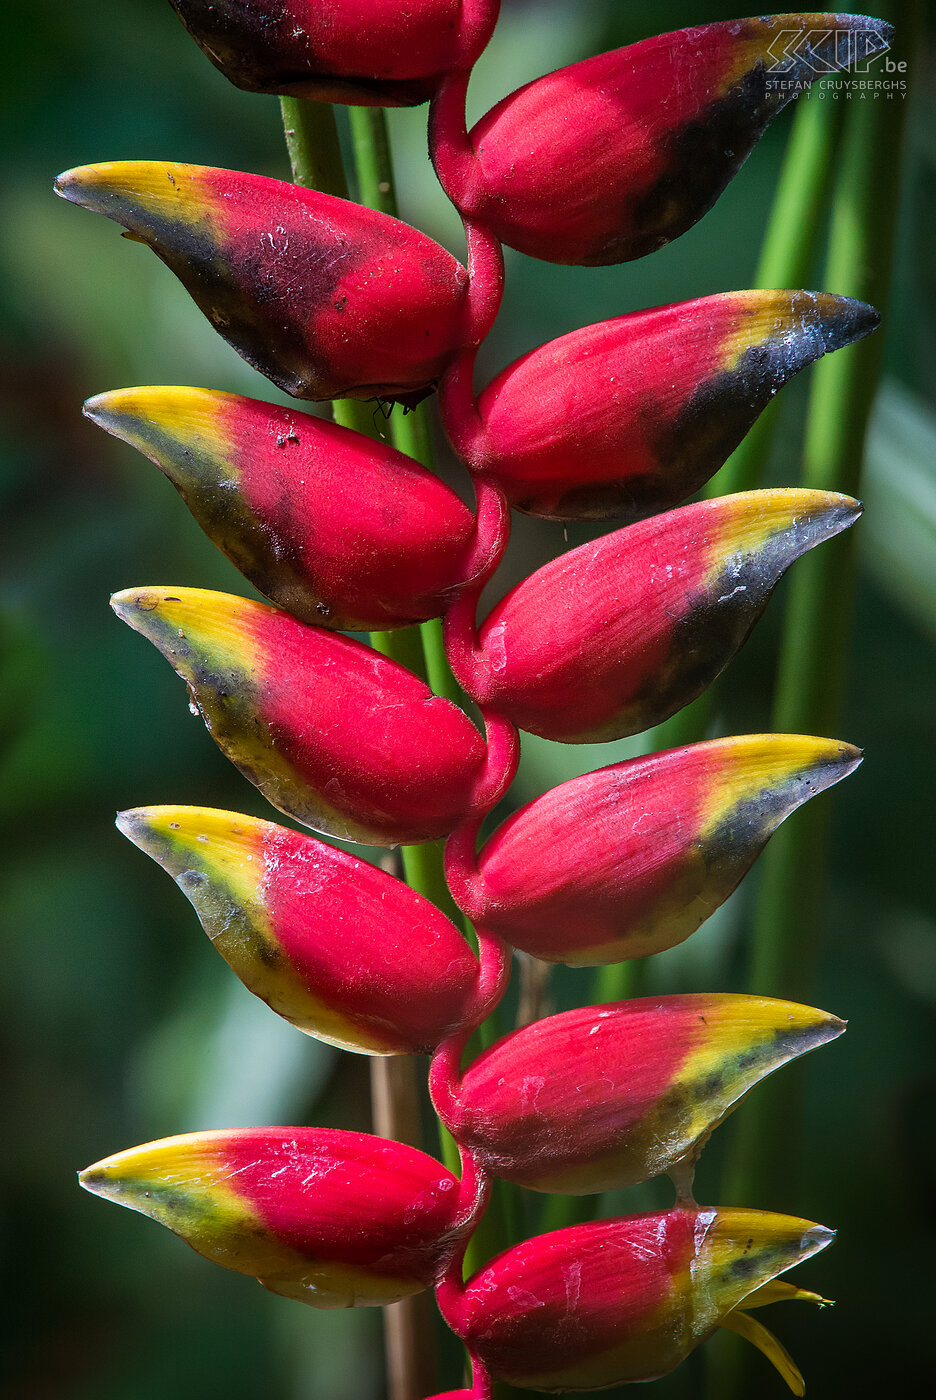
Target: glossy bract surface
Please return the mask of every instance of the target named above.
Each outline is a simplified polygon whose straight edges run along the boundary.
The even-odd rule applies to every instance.
[[[532,734],[569,743],[598,742],[637,733],[662,721],[693,700],[718,675],[747,636],[782,574],[799,555],[851,525],[861,512],[856,500],[836,493],[798,489],[777,489],[743,493],[693,504],[612,533],[562,555],[516,586],[490,613],[480,629],[478,651],[458,676],[468,693]]]
[[[628,1187],[670,1170],[690,1168],[710,1133],[757,1082],[790,1060],[840,1035],[845,1024],[827,1013],[793,1003],[752,996],[705,994],[668,996],[579,1008],[534,1022],[496,1042],[468,1067],[449,1099],[436,1094],[436,1108],[458,1142],[468,1147],[482,1166],[492,1174],[538,1191],[578,1194]]]
[[[119,813],[119,830],[166,869],[192,903],[214,946],[250,990],[298,1028],[343,1048],[377,1054],[430,1052],[465,1020],[478,977],[478,961],[455,926],[426,899],[384,871],[341,850],[294,831],[240,814],[193,807],[157,807]]]
[[[469,133],[475,161],[446,186],[456,204],[517,250],[551,262],[584,265],[614,264],[651,253],[690,228],[711,206],[745,160],[772,117],[820,73],[827,73],[886,48],[890,27],[878,20],[846,14],[802,13],[733,20],[676,31],[588,59],[538,79],[505,97]]]
[[[485,746],[476,729],[456,705],[434,695],[415,674],[355,640],[303,624],[270,606],[230,595],[194,589],[142,588],[115,594],[111,604],[122,620],[152,641],[184,680],[217,745],[275,806],[309,827],[346,839],[380,845],[429,841],[447,834],[470,812],[474,785],[483,767]]]
[[[79,1174],[86,1189],[149,1216],[168,1227],[206,1258],[240,1273],[254,1275],[269,1290],[320,1308],[387,1304],[431,1286],[448,1262],[462,1227],[458,1180],[434,1159],[402,1144],[360,1133],[304,1128],[255,1128],[195,1133],[154,1142],[105,1159]]]
[[[549,1391],[586,1390],[656,1378],[672,1370],[765,1283],[828,1245],[833,1232],[806,1220],[745,1209],[677,1210],[596,1222],[538,1236],[501,1254],[469,1280],[460,1304],[454,1301],[447,1320],[496,1377],[524,1388]]]
[[[184,387],[155,387],[122,390],[97,396],[85,405],[85,415],[153,460],[174,484],[202,528],[261,592],[301,621],[340,630],[369,631],[405,626],[440,615],[465,579],[467,555],[474,532],[474,518],[454,492],[412,458],[322,418],[235,395]]]
[[[54,186],[60,195],[123,224],[135,239],[146,243],[173,271],[218,332],[254,367],[295,397],[317,400],[345,397],[397,399],[412,404],[431,391],[442,372],[468,340],[465,319],[466,272],[452,256],[427,236],[394,218],[333,196],[252,174],[184,164],[128,161],[80,167],[62,174]]]
[[[704,484],[725,461],[779,388],[806,364],[874,330],[879,318],[872,308],[849,298],[799,291],[742,291],[636,312],[578,330],[528,353],[497,375],[480,395],[478,407],[483,427],[468,465],[500,486],[515,509],[552,519],[638,518],[678,504]]]
[[[491,34],[499,12],[499,0],[408,0],[405,8],[389,0],[197,0],[170,0],[183,22],[212,62],[238,87],[254,92],[290,94],[315,100],[363,105],[412,105],[426,101],[448,70],[475,62]]]
[[[860,761],[860,751],[845,743],[807,736],[763,734],[713,740],[619,763],[560,784],[517,811],[496,830],[480,853],[470,914],[511,944],[545,960],[580,965],[611,963],[664,951],[687,938],[732,892],[778,825],[797,807],[852,772]]]

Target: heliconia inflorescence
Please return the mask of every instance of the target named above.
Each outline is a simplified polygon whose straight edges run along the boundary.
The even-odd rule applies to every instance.
[[[445,835],[472,809],[473,786],[483,770],[484,746],[476,729],[453,703],[434,696],[414,674],[355,640],[296,622],[289,614],[248,599],[203,590],[150,588],[124,590],[111,600],[117,616],[154,643],[186,683],[216,743],[275,806],[313,829],[351,840],[387,845],[423,842]]]
[[[780,577],[799,555],[852,525],[862,509],[854,499],[836,493],[798,489],[775,489],[743,493],[686,506],[617,531],[563,554],[517,585],[487,616],[476,637],[460,628],[466,606],[456,604],[449,612],[452,666],[463,688],[480,704],[503,713],[522,730],[565,743],[600,742],[634,734],[663,721],[690,702],[721,672],[759,617]]]
[[[829,1041],[845,1030],[843,1021],[812,1008],[753,996],[706,994],[642,999],[571,1010],[530,1024],[494,1044],[457,1078],[441,1056],[434,1064],[435,1105],[444,1123],[487,1172],[535,1190],[575,1194],[610,1190],[642,1182],[663,1172],[691,1167],[707,1137],[756,1082],[793,1058]]]
[[[669,1212],[595,1222],[542,1235],[507,1250],[470,1279],[462,1290],[453,1282],[438,1291],[447,1322],[495,1375],[523,1388],[552,1391],[597,1389],[615,1384],[656,1379],[674,1369],[692,1349],[720,1327],[738,1331],[763,1348],[799,1395],[803,1384],[791,1360],[765,1327],[751,1328],[743,1310],[799,1293],[778,1291],[757,1297],[779,1274],[828,1246],[834,1232],[806,1220],[751,1210],[677,1208]]]
[[[856,15],[808,13],[768,16],[704,25],[650,38],[626,48],[593,57],[533,81],[502,100],[467,133],[463,129],[464,78],[458,74],[445,87],[436,114],[435,165],[442,184],[459,211],[490,229],[504,244],[550,262],[595,266],[621,262],[649,254],[686,231],[708,210],[743,163],[773,116],[820,73],[831,72],[886,49],[891,26]],[[842,41],[844,35],[861,36],[860,52]],[[770,81],[780,71],[784,82]]]
[[[545,960],[581,966],[616,962],[667,950],[686,939],[732,892],[778,825],[799,805],[852,772],[862,756],[852,745],[812,737],[769,734],[718,739],[622,762],[561,784],[517,811],[492,834],[474,863],[470,850],[453,868],[452,891],[471,917],[514,946]],[[622,822],[621,812],[639,812],[636,827]]]
[[[777,1277],[830,1243],[832,1232],[807,1220],[738,1208],[702,1209],[691,1196],[695,1161],[711,1133],[764,1077],[843,1032],[838,1016],[781,999],[710,992],[649,997],[563,1011],[506,1033],[463,1066],[468,1039],[505,993],[511,949],[578,967],[643,958],[682,943],[731,894],[781,821],[858,766],[860,750],[838,740],[790,733],[726,736],[620,762],[565,782],[506,815],[479,847],[479,831],[515,776],[519,730],[573,745],[633,735],[680,711],[730,663],[789,565],[857,520],[860,503],[836,492],[778,487],[680,505],[716,472],[775,393],[800,369],[875,329],[874,308],[835,293],[782,290],[724,292],[583,326],[527,353],[475,393],[473,360],[501,304],[504,243],[548,262],[595,265],[635,259],[681,234],[705,213],[798,85],[880,51],[890,28],[861,16],[813,13],[741,19],[666,34],[556,71],[507,96],[468,133],[464,100],[472,67],[496,26],[498,0],[263,0],[171,1],[213,63],[242,89],[360,105],[416,104],[430,98],[430,155],[466,229],[467,265],[400,220],[321,192],[246,173],[153,161],[82,166],[59,177],[57,192],[120,223],[173,270],[224,339],[275,383],[300,399],[374,398],[412,406],[438,387],[442,424],[475,485],[474,512],[426,467],[379,441],[303,412],[205,388],[150,386],[97,394],[84,412],[161,467],[207,534],[271,603],[191,588],[144,586],[115,594],[114,611],[158,648],[185,682],[217,745],[277,809],[321,834],[391,848],[446,839],[445,874],[452,897],[477,928],[477,953],[442,910],[394,874],[311,836],[240,813],[165,804],[121,812],[119,829],[177,880],[215,947],[248,989],[301,1031],[375,1056],[431,1054],[431,1099],[460,1152],[461,1177],[411,1146],[338,1129],[262,1127],[188,1134],[119,1153],[82,1172],[83,1186],[158,1219],[205,1256],[317,1308],[390,1303],[429,1287],[471,1358],[471,1385],[433,1400],[491,1400],[494,1379],[535,1390],[591,1389],[663,1376],[719,1327],[751,1340],[802,1395],[796,1364],[750,1311],[782,1299],[824,1300]],[[496,1176],[534,1191],[585,1194],[634,1185],[667,1172],[677,1188],[673,1210],[577,1225],[513,1244],[465,1281],[465,1254]],[[507,547],[510,507],[552,519],[627,522],[525,577],[478,622],[479,596]],[[450,668],[479,712],[483,729],[407,667],[341,631],[388,631],[441,617]]]

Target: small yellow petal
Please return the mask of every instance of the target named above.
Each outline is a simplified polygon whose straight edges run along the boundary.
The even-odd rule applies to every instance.
[[[803,1377],[789,1353],[779,1340],[762,1324],[745,1313],[731,1312],[721,1319],[718,1325],[743,1337],[761,1351],[773,1365],[794,1395],[801,1397],[806,1393]]]
[[[785,1280],[775,1279],[757,1289],[738,1304],[736,1309],[747,1311],[781,1301],[800,1301],[811,1302],[823,1307],[833,1305],[834,1300],[826,1299],[820,1294],[799,1288]]]

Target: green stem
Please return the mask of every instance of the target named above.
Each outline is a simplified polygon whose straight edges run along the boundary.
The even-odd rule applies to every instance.
[[[302,99],[283,96],[279,99],[287,147],[295,184],[346,199],[350,196],[341,152],[337,124],[334,109],[330,104],[310,102]]]

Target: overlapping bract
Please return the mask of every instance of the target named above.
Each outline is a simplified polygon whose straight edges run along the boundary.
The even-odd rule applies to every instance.
[[[495,831],[480,853],[476,874],[458,894],[473,918],[514,946],[545,960],[582,966],[616,962],[663,951],[686,939],[732,892],[778,825],[798,806],[851,773],[860,761],[860,751],[845,743],[806,736],[764,734],[714,740],[618,763],[559,785],[516,812]]]
[[[862,509],[852,498],[836,493],[793,488],[755,491],[693,504],[620,530],[559,556],[518,585],[491,611],[480,629],[477,647],[469,655],[450,654],[460,682],[473,699],[502,713],[522,730],[565,743],[599,742],[634,734],[663,721],[694,699],[718,675],[747,636],[782,574],[799,555],[851,525]]]
[[[234,395],[181,386],[126,389],[97,396],[84,406],[87,417],[149,456],[173,482],[202,528],[261,592],[301,621],[349,631],[385,630],[440,616],[465,581],[468,552],[474,535],[474,518],[453,491],[417,462],[386,445],[317,417]]]
[[[473,1062],[454,1085],[440,1084],[434,1100],[438,1113],[457,1140],[489,1173],[538,1191],[580,1194],[627,1187],[672,1170],[683,1184],[708,1136],[756,1083],[788,1061],[831,1040],[845,1030],[842,1020],[809,1007],[755,996],[706,994],[668,996],[579,1008],[532,1023],[498,1041]]]
[[[123,224],[132,237],[147,244],[173,271],[218,332],[253,366],[291,395],[311,400],[380,397],[413,405],[426,395],[468,339],[466,316],[467,273],[440,245],[397,219],[333,196],[252,174],[184,164],[145,161],[104,163],[72,169],[57,178],[58,194]]]
[[[776,1276],[829,1245],[834,1232],[804,1219],[743,1209],[677,1210],[596,1222],[538,1236],[506,1251],[468,1280],[463,1292],[440,1295],[448,1323],[496,1377],[524,1388],[547,1391],[584,1390],[654,1379],[669,1372],[720,1326],[743,1331],[765,1350],[799,1395],[803,1381],[785,1352],[763,1327],[757,1335],[739,1319],[739,1311],[782,1297],[811,1296],[771,1285]],[[757,1297],[766,1284],[775,1291]]]
[[[474,786],[483,768],[485,744],[465,714],[448,700],[434,696],[413,673],[357,641],[299,623],[286,613],[258,602],[204,590],[149,587],[116,593],[111,604],[122,620],[151,640],[185,681],[217,745],[275,806],[311,828],[350,840],[379,845],[422,843],[446,835],[471,812]]]
[[[428,100],[443,75],[454,68],[472,65],[488,41],[499,13],[499,0],[408,0],[404,10],[391,0],[231,0],[223,5],[210,0],[170,0],[186,27],[213,63],[237,86],[252,92],[289,94],[321,101],[369,105],[414,105]]]
[[[704,25],[649,38],[626,48],[593,57],[533,81],[502,100],[477,123],[458,159],[435,160],[439,178],[458,210],[489,227],[503,242],[529,255],[555,263],[586,265],[613,264],[646,255],[685,232],[710,208],[747,157],[772,117],[818,76],[870,57],[886,48],[891,27],[877,20],[848,14],[806,13],[768,16]]]
[[[86,1189],[158,1220],[207,1258],[237,1272],[255,1276],[270,1291],[322,1308],[388,1304],[427,1288],[440,1277],[470,1222],[475,1202],[465,1202],[458,1179],[431,1157],[402,1144],[356,1132],[302,1127],[296,1128],[255,1128],[190,1134],[143,1145],[98,1162],[79,1175]]]
[[[196,807],[156,807],[126,811],[117,816],[120,830],[171,874],[195,908],[211,942],[249,989],[300,1029],[343,1048],[375,1054],[430,1052],[468,1020],[477,986],[479,963],[454,925],[426,899],[382,870],[341,850],[294,831],[244,815]]]
[[[871,332],[880,319],[872,308],[849,298],[799,291],[741,291],[634,313],[577,330],[530,352],[499,373],[478,397],[479,426],[467,449],[469,468],[500,486],[515,509],[552,519],[639,518],[678,504],[703,485],[726,460],[776,391],[806,364]]]

